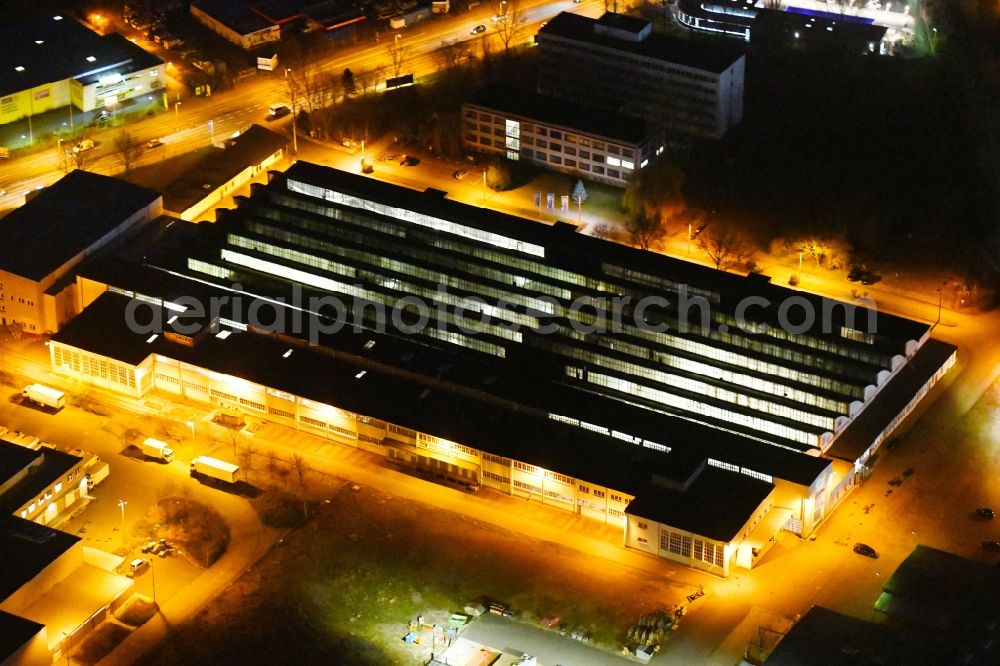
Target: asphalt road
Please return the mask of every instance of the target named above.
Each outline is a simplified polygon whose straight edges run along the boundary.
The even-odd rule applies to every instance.
[[[119,126],[99,128],[92,136],[96,147],[85,156],[87,170],[110,175],[120,173],[124,167],[121,157],[114,147],[114,137],[125,129],[142,143],[159,137],[165,145],[145,152],[135,165],[152,164],[167,157],[191,151],[218,142],[250,124],[265,122],[268,105],[281,102],[291,105],[290,93],[282,72],[260,72],[255,76],[244,80],[233,89],[220,91],[209,97],[194,97],[182,92],[175,82],[168,92],[170,111]],[[490,26],[486,34],[493,52],[503,49],[490,20],[496,5],[487,3],[471,12],[441,16],[398,31],[400,47],[404,54],[403,72],[420,77],[435,71],[440,67],[433,54],[444,43],[452,40],[469,43],[470,50],[480,51],[483,37],[470,35],[470,31],[477,23]],[[57,146],[31,154],[0,162],[0,185],[8,194],[0,200],[0,207],[22,206],[26,192],[49,185],[64,175],[65,167]],[[350,47],[319,63],[318,69],[338,74],[348,67],[356,73],[389,67],[390,59],[384,38],[380,41]],[[554,2],[521,0],[522,27],[516,43],[531,41],[540,23],[564,10],[598,17],[604,6],[595,0],[575,4],[570,0]],[[287,118],[272,125],[282,128],[291,121]],[[179,93],[181,105],[175,105]]]

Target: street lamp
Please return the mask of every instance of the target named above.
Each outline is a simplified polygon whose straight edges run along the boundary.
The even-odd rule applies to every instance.
[[[297,155],[297,140],[296,119],[295,96],[295,90],[294,79],[290,79],[290,75],[292,71],[290,68],[285,68],[285,77],[290,89],[291,94],[292,116],[293,154]]]
[[[122,534],[123,542],[125,537],[124,534],[125,508],[127,504],[127,501],[123,499],[119,499],[117,503],[120,509],[121,513],[121,526],[120,530]]]
[[[155,573],[155,569],[153,559],[149,557],[148,561],[150,565],[151,580],[152,588],[152,597],[154,605],[156,604],[156,592]]]
[[[935,322],[935,326],[939,324],[941,320],[942,308],[942,289],[940,285],[937,289],[938,297],[938,301],[937,318]]]

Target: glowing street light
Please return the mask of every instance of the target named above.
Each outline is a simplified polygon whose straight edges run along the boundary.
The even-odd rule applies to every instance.
[[[124,527],[125,515],[125,508],[127,504],[127,501],[123,499],[119,499],[117,504],[120,509],[121,513],[121,526],[120,530],[122,537],[123,543],[125,539]]]

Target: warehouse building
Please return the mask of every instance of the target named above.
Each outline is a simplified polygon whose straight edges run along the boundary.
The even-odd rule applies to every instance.
[[[68,120],[72,118],[72,107],[83,112],[113,107],[137,96],[164,92],[166,83],[164,62],[118,34],[98,35],[68,16],[44,14],[0,27],[0,43],[4,44],[0,77],[0,125],[69,106]]]
[[[80,301],[72,271],[81,261],[99,251],[124,233],[162,214],[162,199],[156,192],[114,178],[75,169],[6,217],[0,229],[0,325],[15,327],[22,333],[35,334],[55,331],[63,323],[79,312],[86,303]]]
[[[299,161],[210,226],[160,225],[149,229],[156,242],[134,242],[125,254],[89,263],[78,272],[78,290],[94,303],[51,340],[52,368],[62,374],[140,398],[153,389],[271,419],[382,454],[403,466],[529,498],[622,526],[626,545],[725,574],[734,565],[751,566],[778,529],[809,535],[856,480],[870,456],[954,360],[954,348],[931,339],[925,324],[775,286],[765,277],[730,274],[584,236],[567,224],[548,226],[452,201],[439,191],[415,191]],[[880,395],[893,396],[912,390],[909,402],[883,401],[862,432],[880,434],[859,459],[831,461],[823,455]]]
[[[163,191],[163,208],[165,213],[187,221],[212,219],[211,208],[255,180],[259,182],[266,178],[268,169],[277,165],[285,158],[287,139],[282,135],[255,124],[237,136],[226,140],[222,146],[195,164]]]

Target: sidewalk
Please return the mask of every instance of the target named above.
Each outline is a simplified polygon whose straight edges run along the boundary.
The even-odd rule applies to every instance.
[[[471,518],[473,524],[488,523],[531,538],[559,544],[651,575],[657,579],[675,586],[686,595],[713,578],[660,559],[624,549],[622,528],[601,523],[574,513],[484,488],[473,494],[412,476],[396,469],[382,457],[330,439],[326,439],[274,423],[268,423],[255,434],[247,435],[257,450],[272,449],[303,455],[312,470],[335,478],[374,488],[401,498],[420,502]]]

